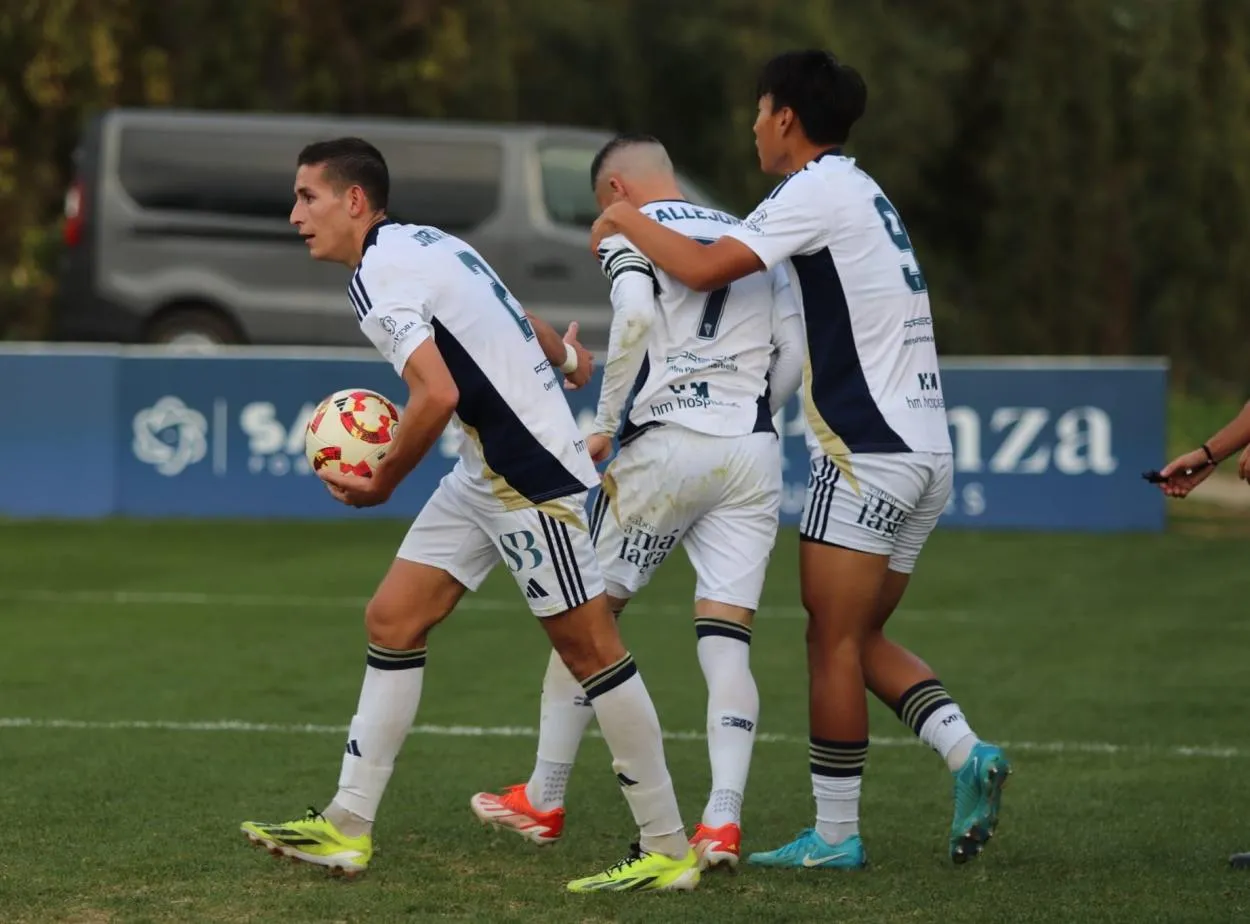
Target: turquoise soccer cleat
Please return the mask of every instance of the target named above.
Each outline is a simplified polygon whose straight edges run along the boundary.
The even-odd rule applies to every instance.
[[[776,868],[841,869],[860,869],[866,866],[867,861],[864,847],[860,835],[853,835],[834,845],[829,845],[812,827],[804,830],[791,842],[773,851],[754,853],[748,857],[748,864]]]
[[[963,765],[954,775],[954,810],[950,839],[950,855],[953,862],[960,864],[976,858],[993,835],[998,822],[1003,788],[1011,771],[1010,763],[1001,749],[989,743],[978,742]]]

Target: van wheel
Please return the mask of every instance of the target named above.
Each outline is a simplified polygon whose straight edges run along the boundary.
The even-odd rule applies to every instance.
[[[165,344],[189,347],[196,347],[235,344],[242,342],[241,336],[231,321],[220,312],[209,308],[174,308],[164,312],[152,321],[147,330],[146,340],[150,343]]]

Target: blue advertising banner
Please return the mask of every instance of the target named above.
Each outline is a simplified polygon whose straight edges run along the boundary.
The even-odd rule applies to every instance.
[[[365,512],[343,507],[319,487],[303,456],[303,431],[318,401],[345,386],[375,389],[401,405],[405,387],[388,366],[367,350],[228,349],[212,355],[178,354],[155,348],[80,349],[48,346],[0,351],[0,385],[8,399],[0,409],[0,427],[8,458],[39,458],[38,470],[0,485],[0,515],[67,516],[322,518],[345,516],[412,517],[455,461],[455,441],[446,437],[385,505]],[[1164,526],[1163,496],[1140,480],[1140,472],[1164,462],[1167,368],[1163,362],[1071,359],[950,359],[941,365],[957,482],[942,525],[993,529],[1158,530]],[[778,415],[785,470],[782,522],[795,524],[801,514],[808,470],[801,409],[797,398]],[[586,389],[565,393],[584,430],[593,419],[598,377]],[[44,426],[30,416],[36,408],[73,408],[71,426],[61,414]]]
[[[941,363],[941,374],[954,453],[955,487],[942,524],[948,526],[1074,530],[1161,530],[1165,522],[1165,504],[1161,491],[1141,480],[1141,472],[1162,466],[1166,461],[1167,366],[1163,362],[1088,360],[954,360]]]

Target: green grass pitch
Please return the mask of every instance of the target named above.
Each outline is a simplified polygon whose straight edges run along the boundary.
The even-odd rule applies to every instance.
[[[567,879],[596,871],[623,855],[633,832],[601,739],[586,740],[571,785],[564,841],[543,849],[479,826],[466,805],[472,792],[524,780],[531,765],[546,644],[509,577],[500,571],[433,635],[418,729],[405,745],[375,831],[379,851],[367,875],[348,884],[248,847],[237,826],[245,818],[281,821],[330,799],[363,668],[362,610],[407,524],[61,523],[0,523],[0,916],[4,922],[641,921],[1056,922],[1237,921],[1250,917],[1250,874],[1228,870],[1227,854],[1250,847],[1250,733],[1244,708],[1250,675],[1250,583],[1244,523],[1191,520],[1159,536],[1086,537],[939,532],[925,553],[893,635],[930,660],[981,736],[1004,743],[1015,765],[998,834],[980,861],[956,869],[945,856],[951,779],[938,757],[916,743],[890,712],[875,703],[861,817],[871,868],[862,873],[743,871],[706,877],[693,894],[573,896],[562,891]],[[802,614],[798,606],[795,534],[780,537],[752,647],[763,710],[744,817],[746,849],[771,849],[810,823]],[[702,732],[705,696],[689,613],[692,573],[678,555],[626,613],[622,628],[669,732],[668,756],[688,826],[697,821],[709,778]]]

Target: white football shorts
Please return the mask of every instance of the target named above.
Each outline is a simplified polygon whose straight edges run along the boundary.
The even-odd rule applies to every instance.
[[[458,466],[444,477],[411,526],[397,553],[397,557],[445,570],[472,592],[477,590],[493,567],[501,560],[513,576],[536,617],[558,615],[584,603],[604,592],[603,579],[585,518],[587,491],[544,502],[541,506],[509,511],[492,492],[488,483],[464,475]]]
[[[924,545],[947,504],[953,485],[953,455],[932,453],[892,453],[852,454],[840,467],[825,454],[813,454],[806,497],[799,533],[803,539],[889,557],[889,570],[910,574]]]
[[[757,609],[768,562],[776,538],[782,486],[780,446],[775,433],[757,433],[736,437],[711,436],[674,425],[651,427],[621,448],[607,470],[591,516],[591,530],[610,595],[630,597],[639,591],[680,541],[696,573],[695,598]]]

